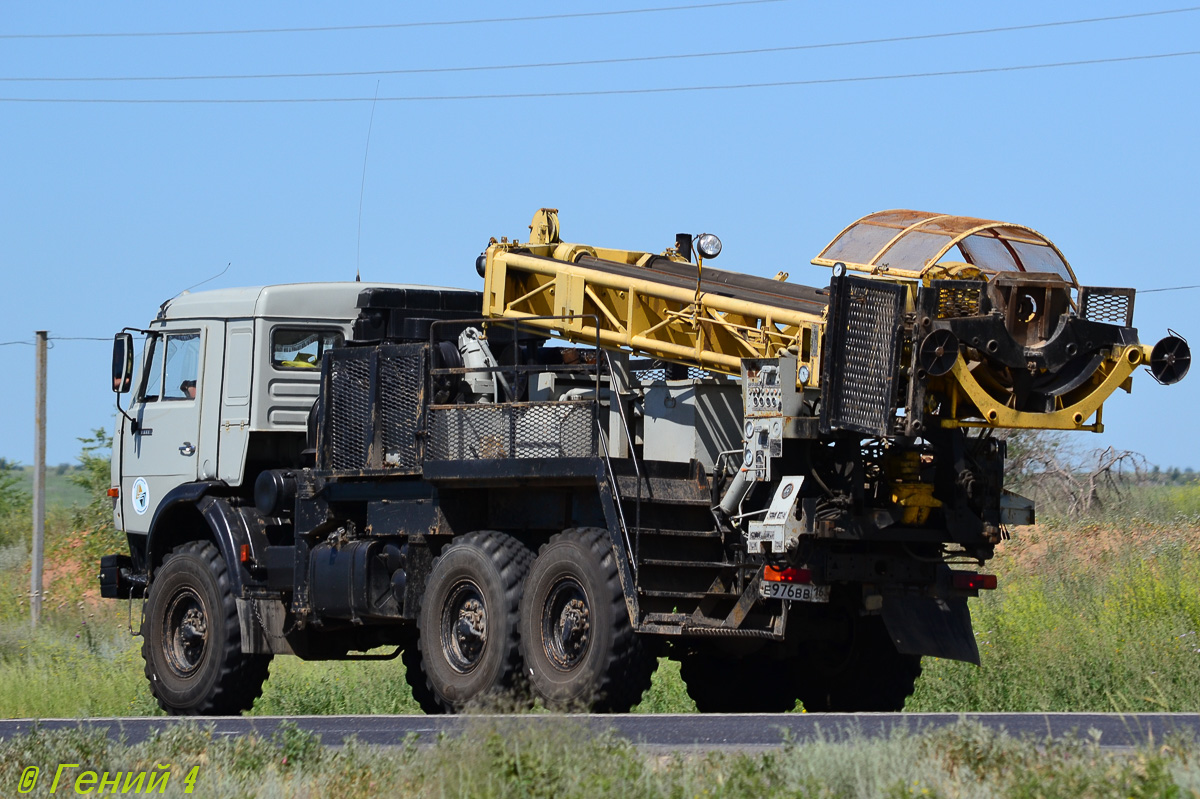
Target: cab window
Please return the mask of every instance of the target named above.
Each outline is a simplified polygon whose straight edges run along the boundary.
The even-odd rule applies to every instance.
[[[140,400],[144,402],[194,400],[196,396],[200,350],[200,334],[196,332],[172,333],[161,336],[152,337],[148,343],[144,367],[146,375]]]
[[[272,365],[277,369],[319,369],[324,354],[330,349],[342,346],[344,342],[344,336],[340,331],[285,328],[275,328],[272,332]]]
[[[200,351],[200,337],[198,333],[168,335],[165,340],[164,384],[163,393],[163,400],[195,400],[197,389],[198,367]]]
[[[144,350],[144,355],[142,368],[144,373],[140,401],[147,402],[157,401],[161,394],[162,379],[161,364],[156,363],[156,358],[161,353],[160,338],[156,335],[150,335],[147,339]]]

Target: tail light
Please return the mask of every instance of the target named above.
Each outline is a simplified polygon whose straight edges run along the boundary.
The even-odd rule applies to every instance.
[[[801,568],[787,567],[782,569],[767,565],[764,570],[763,579],[767,581],[807,584],[811,583],[811,571],[806,568]]]
[[[993,590],[997,588],[997,579],[996,575],[964,572],[953,572],[953,587],[958,590]]]

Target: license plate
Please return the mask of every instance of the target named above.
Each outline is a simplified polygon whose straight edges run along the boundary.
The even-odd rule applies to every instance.
[[[768,581],[760,581],[760,592],[763,598],[782,599],[796,601],[826,603],[830,601],[830,587],[808,584]]]

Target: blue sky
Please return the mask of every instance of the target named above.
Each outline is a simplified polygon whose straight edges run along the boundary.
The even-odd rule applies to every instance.
[[[361,267],[363,279],[476,287],[474,259],[490,236],[526,236],[530,216],[541,205],[560,208],[564,239],[597,245],[661,251],[679,230],[718,232],[725,244],[720,267],[769,276],[784,268],[795,282],[826,285],[828,272],[807,263],[848,222],[873,211],[900,206],[1032,225],[1060,245],[1083,284],[1150,288],[1198,284],[1196,247],[1200,56],[981,74],[730,90],[579,97],[381,102],[375,107],[365,185],[361,182],[371,103],[211,104],[0,103],[0,341],[29,340],[38,328],[60,337],[105,337],[124,326],[145,324],[163,300],[233,264],[211,287],[354,278],[362,188]],[[212,75],[419,69],[621,58],[805,45],[954,32],[1181,8],[1128,2],[965,4],[923,2],[839,4],[786,1],[573,19],[301,33],[93,38],[0,38],[0,78]],[[203,81],[47,83],[0,81],[2,98],[115,99],[228,99],[372,97],[398,97],[596,91],[799,81],[967,70],[1200,50],[1200,10],[1152,17],[966,36],[760,54],[552,68],[371,76]],[[687,5],[687,0],[564,4],[529,1],[500,4],[73,4],[6,4],[0,12],[0,35],[150,32],[373,25]],[[1136,449],[1160,465],[1200,466],[1194,448],[1200,374],[1166,389],[1141,373],[1131,396],[1117,395],[1106,406],[1104,436],[1079,435],[1079,445]],[[112,421],[108,343],[61,340],[50,353],[48,461],[73,461],[78,437]],[[33,448],[33,349],[1,345],[2,455],[29,463]],[[1155,341],[1170,327],[1199,340],[1198,290],[1138,295],[1135,321],[1144,340]]]

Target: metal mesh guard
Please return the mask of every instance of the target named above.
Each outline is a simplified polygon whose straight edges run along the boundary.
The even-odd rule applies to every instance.
[[[362,468],[366,457],[366,434],[370,413],[370,362],[368,357],[340,357],[331,364],[330,381],[331,385],[330,408],[327,416],[330,426],[330,444],[331,468],[337,470]]]
[[[939,319],[949,319],[975,315],[979,314],[982,293],[982,289],[978,284],[966,287],[939,287],[938,292],[938,298],[937,315]]]
[[[902,286],[860,278],[846,277],[838,301],[839,323],[831,363],[826,364],[834,379],[828,395],[827,421],[830,427],[886,436],[893,409],[897,341],[900,315],[903,309],[904,291]]]
[[[667,369],[662,367],[645,369],[636,369],[632,370],[634,379],[639,382],[664,382],[667,378]],[[690,365],[687,370],[687,375],[686,379],[693,380],[703,380],[712,377],[712,373],[704,369]]]
[[[1084,287],[1080,289],[1081,316],[1089,321],[1127,326],[1132,326],[1134,293],[1133,289]]]
[[[493,459],[526,459],[594,457],[597,453],[596,402],[585,400],[581,401],[461,406],[431,406],[429,410],[429,434],[426,447],[425,460],[432,461]]]
[[[425,349],[420,344],[395,348],[393,357],[381,357],[379,361],[380,400],[380,413],[383,466],[387,468],[416,469],[418,465],[416,439],[425,371]]]

